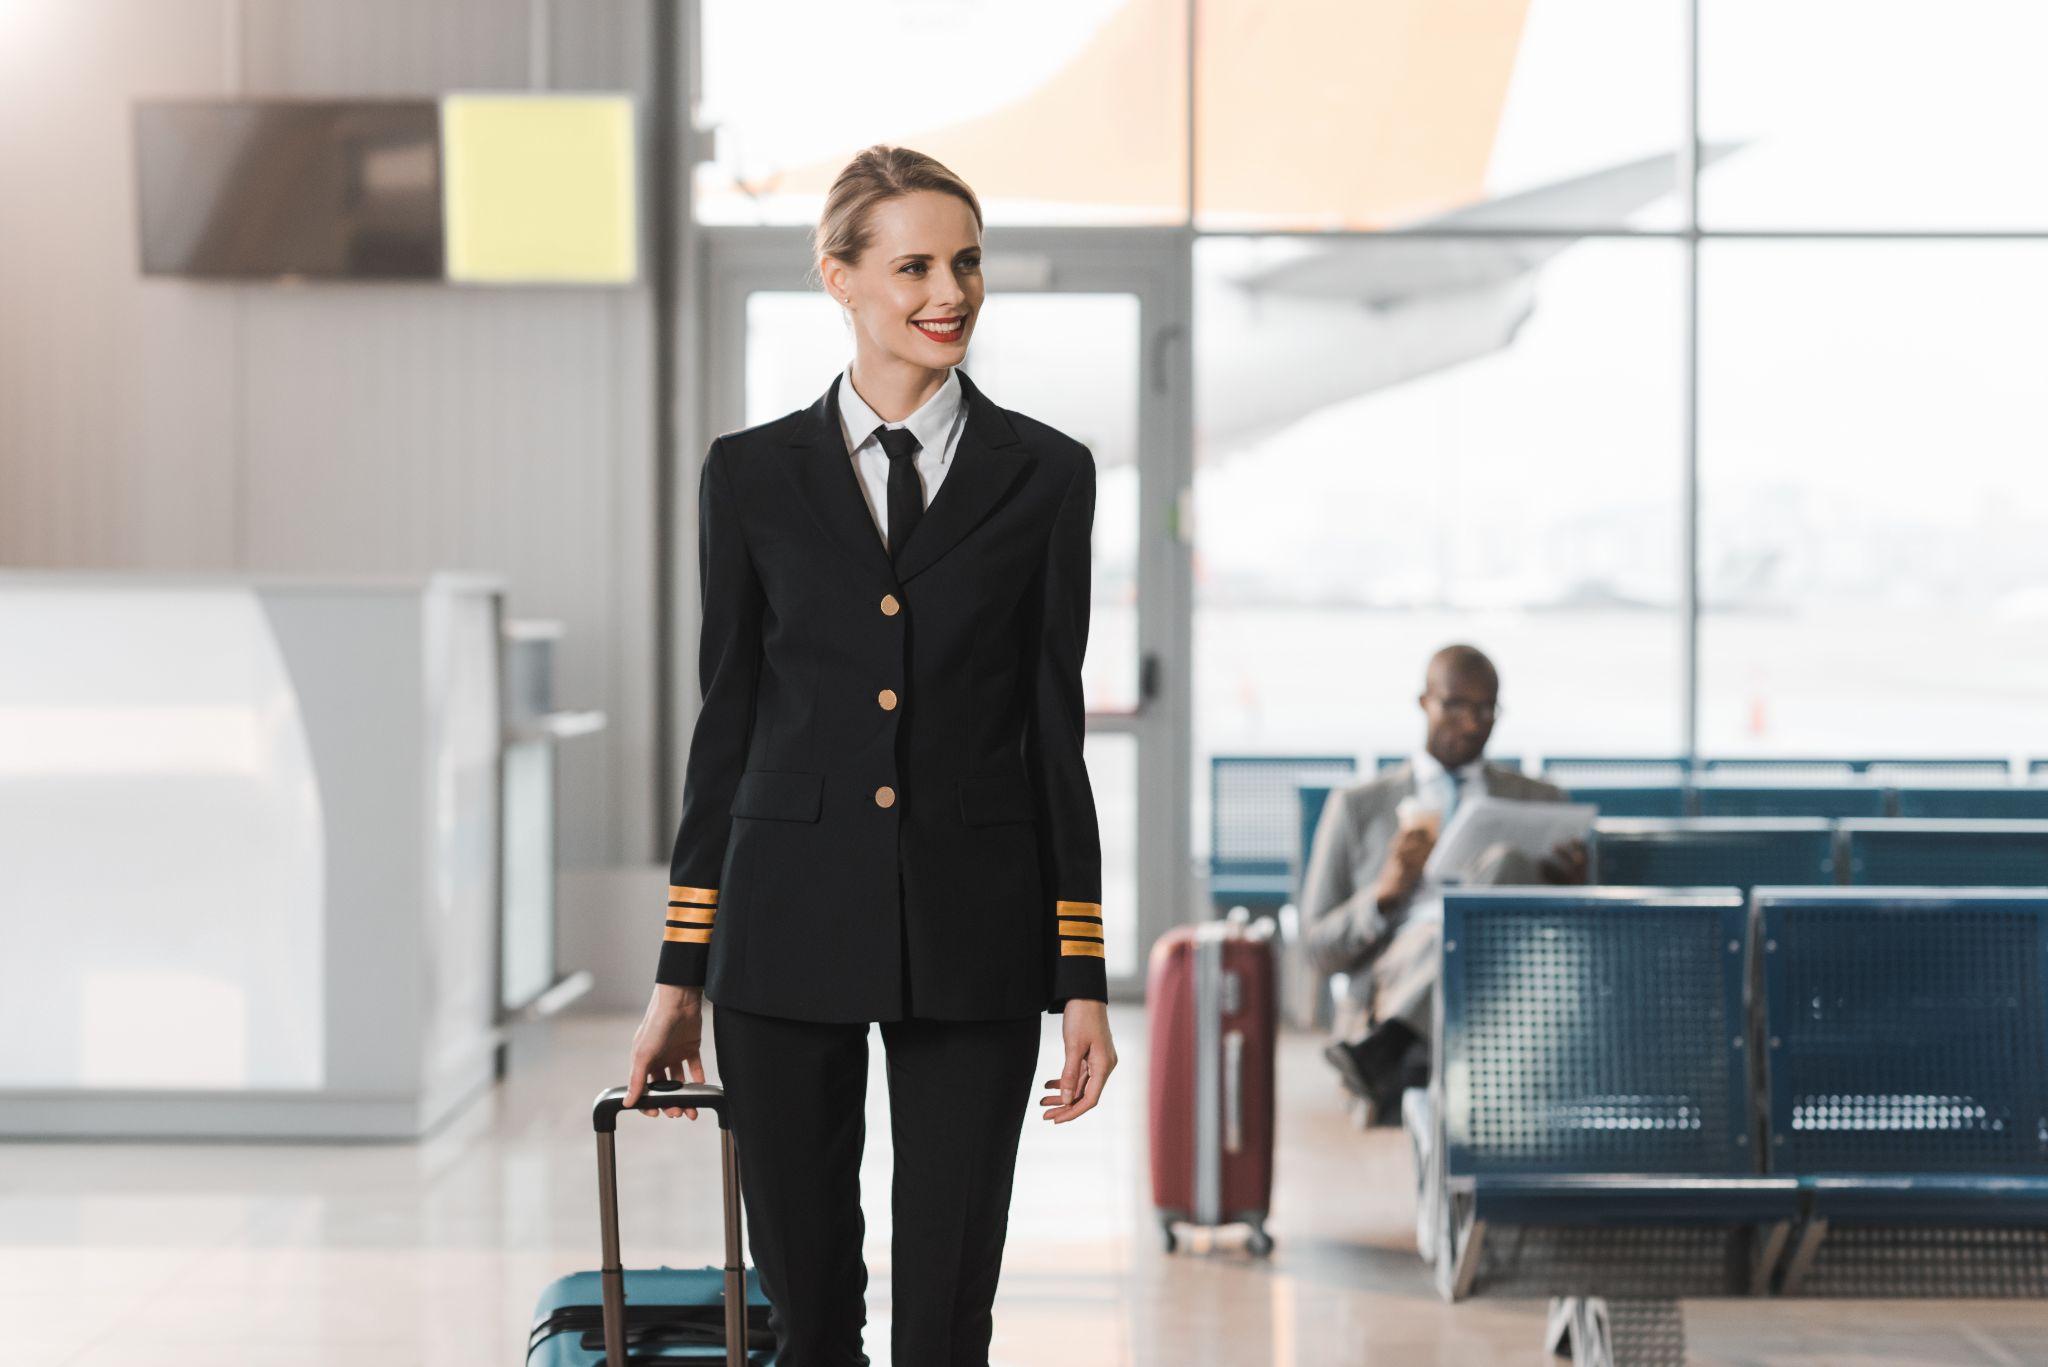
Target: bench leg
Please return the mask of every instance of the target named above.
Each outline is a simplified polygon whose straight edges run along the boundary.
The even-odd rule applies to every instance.
[[[1827,1220],[1822,1217],[1810,1217],[1802,1228],[1797,1245],[1786,1268],[1781,1289],[1786,1296],[1796,1294],[1812,1266],[1827,1229]]]
[[[1466,1298],[1472,1290],[1487,1229],[1487,1222],[1458,1213],[1458,1202],[1454,1199],[1448,1203],[1452,1211],[1437,1264],[1439,1294],[1447,1301],[1455,1302]]]
[[[1552,1357],[1569,1358],[1574,1367],[1677,1367],[1687,1361],[1682,1311],[1676,1299],[1636,1300],[1587,1296],[1552,1298],[1546,1324],[1546,1348]]]
[[[1545,1351],[1554,1358],[1570,1358],[1574,1349],[1574,1326],[1578,1312],[1579,1297],[1558,1296],[1550,1299],[1546,1316]]]
[[[1456,1195],[1447,1191],[1438,1206],[1437,1213],[1440,1221],[1434,1242],[1432,1266],[1436,1288],[1441,1299],[1448,1301],[1453,1299],[1452,1288],[1455,1281],[1455,1254],[1460,1232],[1458,1228],[1459,1201]]]
[[[1434,1264],[1441,1235],[1446,1223],[1442,1207],[1445,1191],[1441,1135],[1430,1093],[1426,1089],[1410,1088],[1403,1092],[1401,1109],[1403,1125],[1410,1140],[1416,1175],[1416,1229],[1418,1254],[1425,1263]]]
[[[1553,1358],[1567,1359],[1576,1367],[1619,1367],[1605,1298],[1587,1296],[1552,1297],[1546,1323],[1546,1349]]]
[[[1752,1295],[1769,1295],[1774,1275],[1790,1236],[1791,1221],[1779,1221],[1765,1227],[1751,1261],[1749,1290]]]

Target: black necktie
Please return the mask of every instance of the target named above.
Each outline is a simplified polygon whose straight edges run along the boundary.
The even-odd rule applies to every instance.
[[[875,431],[889,459],[890,467],[887,485],[887,512],[888,540],[892,562],[899,560],[901,549],[907,542],[924,510],[924,499],[913,456],[920,447],[919,441],[907,427],[897,428],[880,427]]]

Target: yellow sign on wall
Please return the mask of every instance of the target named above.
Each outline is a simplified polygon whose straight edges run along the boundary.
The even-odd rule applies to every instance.
[[[637,276],[637,205],[633,102],[625,96],[491,94],[444,95],[441,102],[446,275],[452,281],[614,283],[632,282]]]

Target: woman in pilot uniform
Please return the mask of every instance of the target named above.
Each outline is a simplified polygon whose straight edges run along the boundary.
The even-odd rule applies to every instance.
[[[715,439],[702,466],[699,493],[702,705],[689,751],[654,993],[634,1040],[627,1105],[650,1079],[705,1080],[698,1050],[706,998],[736,1139],[753,1256],[773,1312],[781,1367],[861,1365],[866,1275],[858,1182],[870,1024],[879,1022],[886,1053],[894,1154],[892,1302],[893,1362],[925,1367],[986,1363],[1018,1143],[1046,1013],[1061,1015],[1065,1065],[1038,1104],[1058,1125],[1093,1109],[1116,1060],[1106,1013],[1098,826],[1087,772],[1081,668],[1088,628],[1095,465],[1089,448],[1042,422],[996,405],[960,369],[984,299],[978,198],[954,173],[916,151],[877,145],[859,154],[833,182],[813,242],[819,278],[851,324],[853,359],[815,402],[775,420]]]

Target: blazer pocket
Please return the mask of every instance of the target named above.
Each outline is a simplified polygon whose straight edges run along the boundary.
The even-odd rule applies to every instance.
[[[736,786],[731,806],[731,816],[809,822],[819,820],[823,774],[810,772],[753,770],[742,773]]]
[[[1029,822],[1035,820],[1034,792],[1022,768],[1006,768],[969,775],[959,781],[958,792],[962,821],[968,825],[984,825],[1008,822]]]

